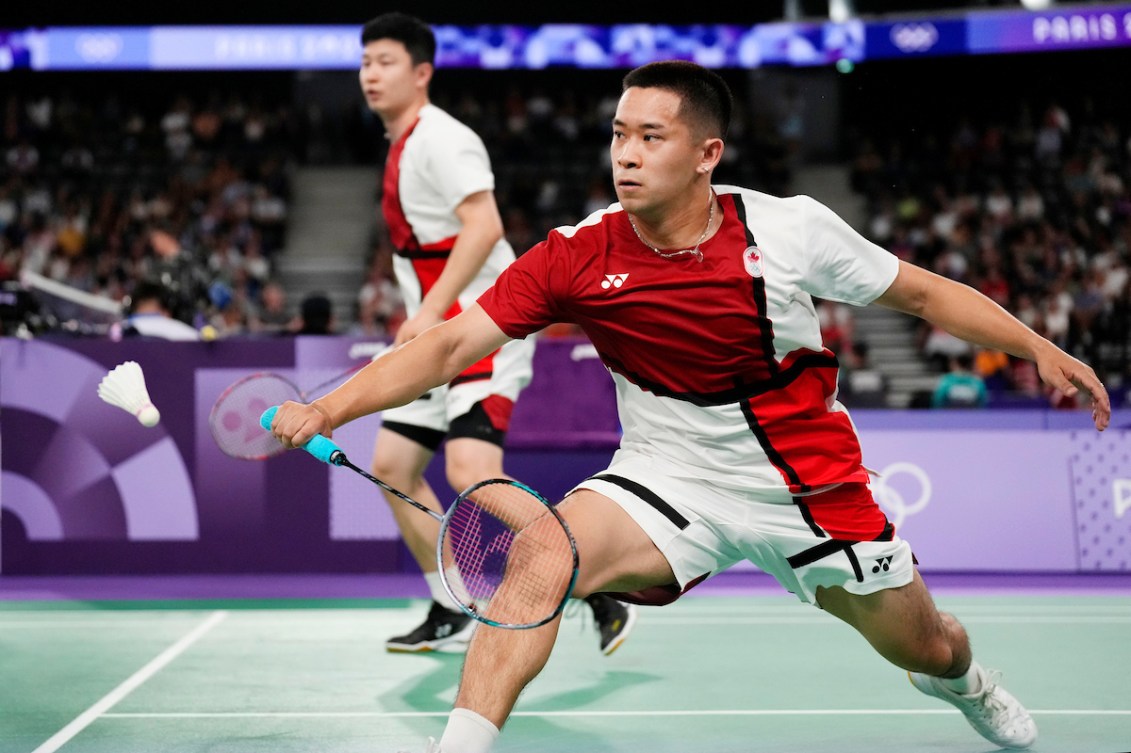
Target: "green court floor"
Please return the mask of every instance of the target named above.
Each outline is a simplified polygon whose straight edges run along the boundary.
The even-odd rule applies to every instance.
[[[455,692],[461,658],[454,655],[389,655],[383,651],[383,638],[409,627],[422,615],[424,603],[402,600],[338,602],[0,602],[0,753],[252,753],[370,753],[421,752],[426,735],[440,735]],[[615,656],[602,658],[583,609],[565,621],[551,663],[524,694],[496,749],[499,753],[584,751],[594,753],[727,753],[837,751],[841,753],[981,753],[992,750],[951,707],[916,693],[902,673],[882,660],[848,627],[789,596],[691,596],[670,607],[643,610],[634,634]],[[1131,599],[1121,595],[1056,595],[943,595],[937,600],[966,623],[982,664],[1004,671],[1004,684],[1030,708],[1042,731],[1035,750],[1050,753],[1121,753],[1131,748]]]

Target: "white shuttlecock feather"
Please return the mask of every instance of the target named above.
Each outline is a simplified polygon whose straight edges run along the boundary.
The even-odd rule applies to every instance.
[[[110,404],[120,408],[135,416],[141,424],[147,427],[154,427],[160,421],[160,414],[150,399],[140,365],[134,361],[126,361],[112,369],[101,381],[98,387],[98,394],[101,399]]]

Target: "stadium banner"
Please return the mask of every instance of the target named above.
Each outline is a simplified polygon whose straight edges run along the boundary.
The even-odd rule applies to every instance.
[[[386,346],[384,342],[344,337],[236,339],[194,343],[47,337],[29,340],[0,338],[0,572],[7,574],[86,574],[396,572],[415,568],[397,534],[387,505],[368,482],[295,451],[258,461],[233,459],[220,451],[209,430],[209,415],[217,398],[236,380],[263,370],[280,374],[305,390],[327,382],[334,386]],[[1085,411],[870,411],[854,413],[879,502],[915,551],[925,571],[1131,572],[1131,413],[1119,412],[1107,433],[1090,430]],[[541,338],[536,345],[533,382],[515,406],[505,470],[556,499],[606,465],[619,439],[613,382],[588,341],[575,338]],[[152,428],[97,398],[97,386],[109,370],[127,360],[138,361],[162,421]],[[375,414],[340,428],[333,436],[353,462],[367,467],[381,418]],[[442,498],[446,495],[442,451],[427,476]],[[226,417],[232,430],[261,431],[246,416]]]
[[[438,67],[493,70],[565,68],[622,69],[666,59],[692,60],[710,68],[808,67],[838,65],[843,71],[865,61],[944,55],[1017,53],[1131,46],[1131,4],[1098,4],[1066,6],[1038,12],[1025,10],[973,11],[942,16],[905,14],[895,18],[852,18],[841,21],[786,21],[749,25],[727,24],[670,25],[656,24],[435,25]],[[39,29],[0,29],[0,70],[348,70],[357,68],[361,53],[358,25],[261,26],[50,27]]]

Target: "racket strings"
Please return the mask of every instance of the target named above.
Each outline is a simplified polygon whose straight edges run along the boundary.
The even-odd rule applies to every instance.
[[[263,431],[258,419],[267,408],[289,401],[303,401],[303,394],[293,383],[275,374],[254,374],[237,382],[227,389],[215,403],[209,415],[209,427],[213,437],[221,451],[232,457],[246,459],[261,459],[282,453],[285,449],[272,433]]]
[[[502,482],[477,489],[471,497],[461,499],[448,524],[442,544],[445,567],[455,594],[480,615],[497,624],[520,625],[539,623],[556,613],[569,591],[574,574],[574,549],[569,534],[543,500],[521,486]],[[450,577],[453,570],[458,571],[458,584]]]

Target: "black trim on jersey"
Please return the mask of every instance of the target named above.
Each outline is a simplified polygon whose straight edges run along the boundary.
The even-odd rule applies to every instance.
[[[433,452],[438,450],[446,435],[444,432],[429,428],[393,421],[382,421],[381,428],[389,430],[417,443]]]
[[[649,489],[634,481],[615,474],[601,473],[590,478],[605,481],[620,487],[633,494],[662,514],[681,530],[687,529],[691,525],[689,521],[660,497]]]
[[[492,377],[493,373],[489,371],[484,373],[458,376],[453,379],[449,382],[449,386],[456,386],[462,384],[479,381],[487,380]]]
[[[873,541],[890,541],[894,539],[895,533],[895,526],[885,517],[885,525],[881,533],[874,538]]]
[[[761,334],[762,350],[769,372],[775,376],[780,370],[780,366],[775,357],[773,334],[773,324],[769,317],[764,276],[752,276],[752,293],[755,303],[759,330]],[[757,243],[747,223],[747,212],[741,194],[733,194],[734,203],[738,220],[742,223],[744,230],[748,247],[752,246],[756,247]]]
[[[396,256],[411,259],[443,259],[450,257],[451,249],[443,250],[398,249],[394,252]]]
[[[821,538],[828,538],[827,534],[815,521],[812,515],[811,510],[803,497],[794,496],[793,499],[793,504],[798,507],[800,513],[807,524],[815,535]]]
[[[829,540],[787,558],[788,564],[794,569],[798,569],[824,558],[843,551],[847,557],[853,569],[857,582],[863,582],[864,578],[858,558],[852,549],[853,545],[860,542],[844,540]]]
[[[681,400],[700,407],[728,405],[744,401],[771,391],[786,387],[803,374],[806,369],[825,367],[839,369],[839,362],[835,355],[828,353],[809,353],[798,357],[789,367],[774,374],[770,377],[756,382],[738,382],[735,387],[725,390],[704,393],[694,392],[676,392],[661,384],[645,378],[626,369],[617,361],[605,354],[601,355],[611,370],[637,386],[658,396]]]
[[[788,477],[793,487],[797,487],[797,491],[806,492],[812,490],[809,485],[802,482],[797,472],[773,446],[764,430],[761,426],[749,402],[743,401],[740,406],[747,423],[771,463]]]

